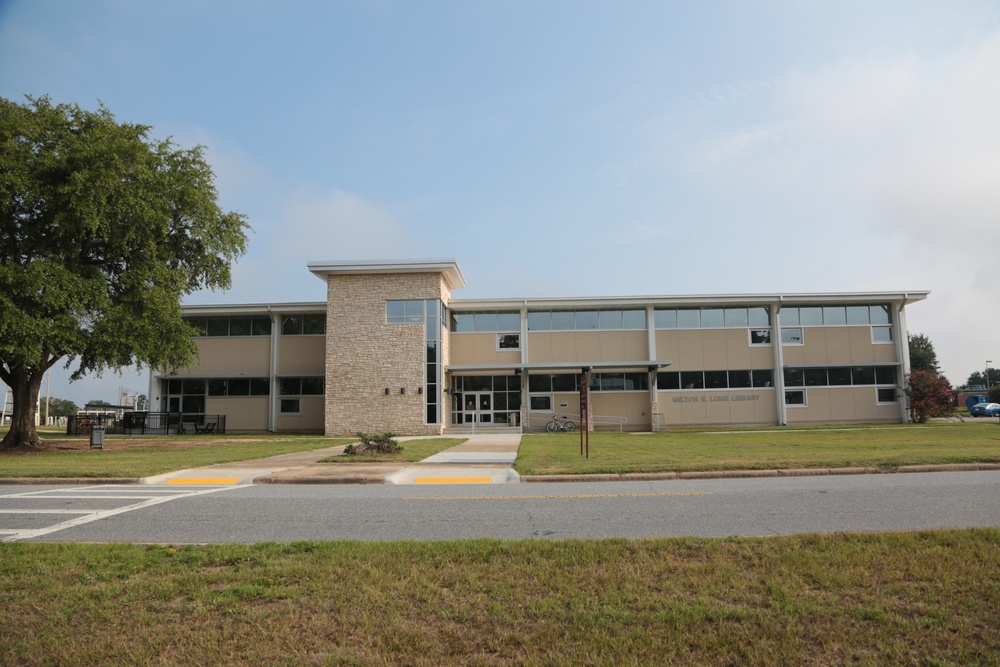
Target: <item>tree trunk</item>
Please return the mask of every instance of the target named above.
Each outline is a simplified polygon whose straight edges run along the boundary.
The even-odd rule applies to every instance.
[[[0,449],[9,449],[23,447],[37,447],[43,444],[37,433],[35,425],[35,413],[40,389],[45,370],[33,371],[28,369],[15,367],[11,369],[10,375],[13,398],[13,406],[12,419],[9,431],[0,443]]]

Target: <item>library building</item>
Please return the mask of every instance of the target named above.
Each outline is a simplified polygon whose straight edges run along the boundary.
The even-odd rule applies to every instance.
[[[185,306],[199,352],[195,365],[150,374],[151,409],[172,413],[225,415],[226,431],[320,432],[343,436],[360,431],[423,435],[505,428],[540,431],[556,417],[580,423],[582,414],[592,430],[659,431],[684,427],[905,422],[908,418],[901,385],[909,366],[905,307],[928,297],[928,291],[539,298],[455,299],[451,294],[466,285],[462,272],[454,259],[309,262],[308,269],[328,287],[325,302]]]

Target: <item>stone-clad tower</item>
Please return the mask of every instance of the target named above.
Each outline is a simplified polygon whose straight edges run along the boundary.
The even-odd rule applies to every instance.
[[[447,311],[451,290],[465,286],[464,279],[454,259],[338,262],[310,262],[309,269],[327,283],[326,376],[325,431],[327,435],[344,435],[362,431],[373,433],[388,431],[410,434],[441,434],[448,418],[443,369],[447,362]]]

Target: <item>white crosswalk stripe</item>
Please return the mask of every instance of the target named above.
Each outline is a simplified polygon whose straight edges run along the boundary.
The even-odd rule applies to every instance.
[[[36,491],[0,495],[0,542],[13,542],[31,539],[124,513],[179,499],[223,491],[237,487],[227,485],[211,486],[163,487],[124,485],[100,485],[96,486],[53,488]],[[4,505],[33,504],[29,501],[63,501],[67,500],[134,501],[109,508],[91,508],[76,506],[69,508],[31,507],[10,507]],[[77,515],[72,518],[37,528],[14,528],[2,526],[5,517],[46,516],[51,515]]]

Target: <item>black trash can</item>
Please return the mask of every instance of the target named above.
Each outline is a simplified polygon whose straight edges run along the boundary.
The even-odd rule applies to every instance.
[[[92,425],[90,431],[90,449],[103,449],[105,430],[105,426]]]

